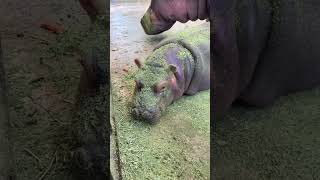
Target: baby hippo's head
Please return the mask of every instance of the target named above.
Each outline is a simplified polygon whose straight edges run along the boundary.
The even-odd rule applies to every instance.
[[[174,90],[177,87],[175,74],[176,70],[176,66],[169,64],[167,64],[165,60],[151,61],[147,59],[146,63],[142,66],[141,62],[139,60],[135,60],[135,62],[139,68],[139,69],[135,77],[135,88],[133,98],[133,103],[132,112],[135,118],[136,119],[145,121],[151,124],[155,124],[159,119],[162,113],[166,108],[170,104],[171,104],[174,98]]]

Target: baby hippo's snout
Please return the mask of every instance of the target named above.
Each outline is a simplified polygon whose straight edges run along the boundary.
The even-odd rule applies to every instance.
[[[155,124],[159,120],[160,116],[160,114],[157,110],[156,108],[148,108],[134,107],[132,110],[132,112],[135,118],[140,119],[147,122],[151,124]]]

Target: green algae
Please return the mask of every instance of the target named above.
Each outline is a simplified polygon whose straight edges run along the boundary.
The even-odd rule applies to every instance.
[[[162,80],[166,79],[172,72],[168,71],[169,69],[169,65],[166,60],[166,51],[167,53],[169,49],[175,48],[179,49],[178,55],[178,59],[182,61],[188,57],[192,57],[191,52],[186,49],[182,46],[178,44],[174,43],[169,43],[157,49],[147,58],[143,67],[135,74],[136,78],[137,79],[142,80],[147,84],[145,85],[150,86],[161,81]]]
[[[189,58],[191,59],[192,57],[192,55],[190,51],[186,49],[181,49],[178,53],[178,57],[181,61],[182,60]]]
[[[168,80],[172,76],[174,72],[170,69],[169,65],[166,60],[166,53],[170,49],[174,48],[179,50],[177,56],[179,61],[183,61],[187,58],[192,58],[192,55],[190,51],[178,44],[174,43],[169,43],[155,50],[146,60],[144,66],[136,72],[134,79],[139,80],[144,86],[141,90],[135,94],[134,99],[134,105],[138,105],[138,106],[143,108],[154,107],[161,107],[162,110],[164,110],[165,106],[171,103],[171,92],[169,86],[162,92],[161,96],[157,96],[154,91],[154,86],[159,83]]]
[[[154,32],[154,26],[152,25],[150,11],[149,9],[145,14],[142,19],[142,25],[144,29],[147,34],[150,34]]]
[[[140,81],[144,86],[141,91],[137,93],[135,97],[134,104],[144,108],[151,107],[163,106],[164,107],[167,103],[164,99],[170,97],[171,91],[167,88],[162,94],[162,96],[156,96],[153,89],[154,85],[166,80],[174,74],[169,69],[169,65],[166,60],[166,53],[169,49],[174,48],[181,47],[179,44],[170,43],[159,48],[154,51],[146,60],[144,66],[140,69],[138,71],[135,75],[135,79]],[[164,100],[163,103],[159,100]]]
[[[210,30],[209,32],[206,28],[200,27],[190,27],[192,28],[187,28],[186,30],[178,32],[176,35],[176,38],[179,39],[184,40],[189,43],[193,46],[196,46],[203,43],[207,42],[210,37]]]

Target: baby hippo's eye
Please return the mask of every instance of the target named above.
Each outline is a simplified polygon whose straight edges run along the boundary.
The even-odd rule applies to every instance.
[[[167,87],[167,82],[161,82],[157,84],[154,86],[154,92],[157,94],[159,94],[165,91]]]
[[[135,80],[137,90],[140,91],[141,91],[141,90],[144,86],[144,85],[141,81],[137,80]]]

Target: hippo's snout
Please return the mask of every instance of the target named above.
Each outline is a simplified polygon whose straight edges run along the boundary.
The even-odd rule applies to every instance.
[[[142,18],[140,22],[145,32],[145,33],[150,35],[155,34],[152,26],[151,19],[149,11],[148,10]]]
[[[138,119],[140,119],[147,122],[151,124],[155,124],[157,121],[158,123],[158,121],[160,117],[160,113],[154,108],[143,109],[136,107],[134,107],[132,111],[133,115]]]
[[[156,16],[156,14],[149,8],[142,18],[140,22],[146,34],[151,35],[153,35],[161,33],[171,28],[175,22],[171,21],[168,22]]]

